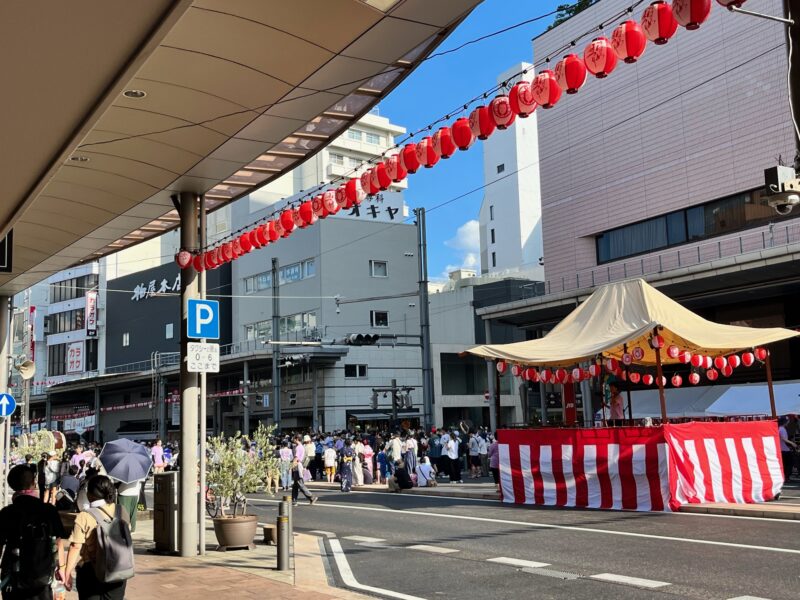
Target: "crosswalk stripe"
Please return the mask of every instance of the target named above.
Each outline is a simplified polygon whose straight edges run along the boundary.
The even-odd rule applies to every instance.
[[[455,549],[429,545],[413,545],[406,547],[409,549],[427,552],[434,553],[443,554],[447,554],[459,552],[459,550]]]
[[[550,566],[550,563],[537,562],[507,557],[498,557],[487,559],[487,562],[499,563],[524,568],[540,568]]]
[[[356,542],[369,543],[373,543],[384,542],[386,539],[379,538],[360,536],[346,536],[344,539]]]
[[[308,533],[310,533],[323,536],[327,536],[336,537],[336,534],[333,532],[321,530],[313,530]]]
[[[591,575],[590,578],[598,580],[624,584],[653,589],[667,586],[672,584],[665,582],[608,573],[600,573],[602,574]]]

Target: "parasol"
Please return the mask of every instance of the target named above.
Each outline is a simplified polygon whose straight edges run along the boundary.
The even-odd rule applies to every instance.
[[[146,478],[150,470],[152,463],[151,457],[147,448],[126,438],[122,438],[105,444],[100,454],[99,458],[109,477],[124,483],[132,483]]]

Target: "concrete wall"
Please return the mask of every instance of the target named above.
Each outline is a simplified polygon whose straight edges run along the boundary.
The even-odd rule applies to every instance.
[[[777,163],[779,155],[790,165],[795,153],[787,96],[784,26],[778,23],[732,14],[714,4],[710,19],[696,31],[681,30],[664,46],[649,45],[643,57],[633,65],[619,63],[616,70],[604,80],[590,79],[576,95],[564,96],[554,109],[538,111],[545,270],[548,280],[575,279],[575,272],[596,266],[595,235],[602,231],[722,197],[763,186],[763,169]],[[534,40],[534,60],[540,61],[565,43],[630,5],[628,0],[604,0]],[[772,14],[783,14],[780,0],[751,0],[746,8]],[[745,66],[723,73],[752,58]],[[634,17],[639,18],[644,6],[637,8]],[[581,50],[589,40],[582,40],[578,46]]]

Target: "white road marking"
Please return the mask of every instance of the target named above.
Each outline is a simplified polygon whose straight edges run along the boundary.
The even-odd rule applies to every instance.
[[[481,522],[537,528],[600,534],[604,535],[628,537],[715,546],[738,548],[750,550],[790,554],[800,555],[800,550],[786,548],[762,546],[698,539],[685,538],[677,537],[584,527],[532,522],[448,514],[444,513],[434,513],[412,510],[402,510],[331,503],[327,502],[323,506],[330,508],[344,509],[350,511],[362,511],[410,515],[428,517],[439,519],[452,519],[476,522]],[[250,499],[254,503],[277,503],[278,501],[255,499]],[[779,521],[783,523],[791,523],[797,521]]]
[[[375,543],[384,542],[387,540],[380,538],[369,537],[361,536],[346,536],[343,538],[354,542],[369,543]]]
[[[313,530],[308,533],[324,536],[332,537],[336,537],[336,533],[322,530]]]
[[[660,588],[670,585],[670,583],[646,579],[608,573],[601,573],[603,574],[591,575],[590,578],[592,579],[641,587],[652,589]]]
[[[350,567],[340,543],[337,539],[329,539],[329,543],[340,575],[344,584],[348,587],[355,589],[373,593],[374,594],[396,598],[400,600],[424,600],[423,598],[389,590],[366,585],[359,583],[356,579]]]
[[[540,568],[550,566],[550,563],[545,563],[525,560],[507,557],[497,557],[495,558],[487,559],[487,562],[491,562],[525,568]]]
[[[771,600],[766,598],[746,595],[747,596],[741,596],[733,598],[728,599],[730,600]]]
[[[429,545],[413,545],[405,547],[408,549],[441,554],[447,554],[459,552],[459,550],[455,549]]]

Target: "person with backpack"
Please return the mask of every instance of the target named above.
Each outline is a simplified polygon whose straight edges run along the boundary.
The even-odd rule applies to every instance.
[[[7,480],[9,485],[14,492],[11,504],[0,510],[0,548],[3,554],[0,564],[0,577],[3,600],[53,600],[51,584],[58,568],[64,564],[63,540],[66,536],[58,513],[54,506],[42,502],[37,493],[37,473],[27,465],[17,465],[10,470]]]
[[[73,588],[73,572],[79,600],[124,600],[127,579],[134,576],[133,548],[128,515],[124,507],[115,503],[115,488],[110,478],[97,474],[88,481],[87,494],[90,505],[88,510],[79,514],[76,518],[72,534],[69,539],[70,545],[65,568],[60,574],[68,591]]]

